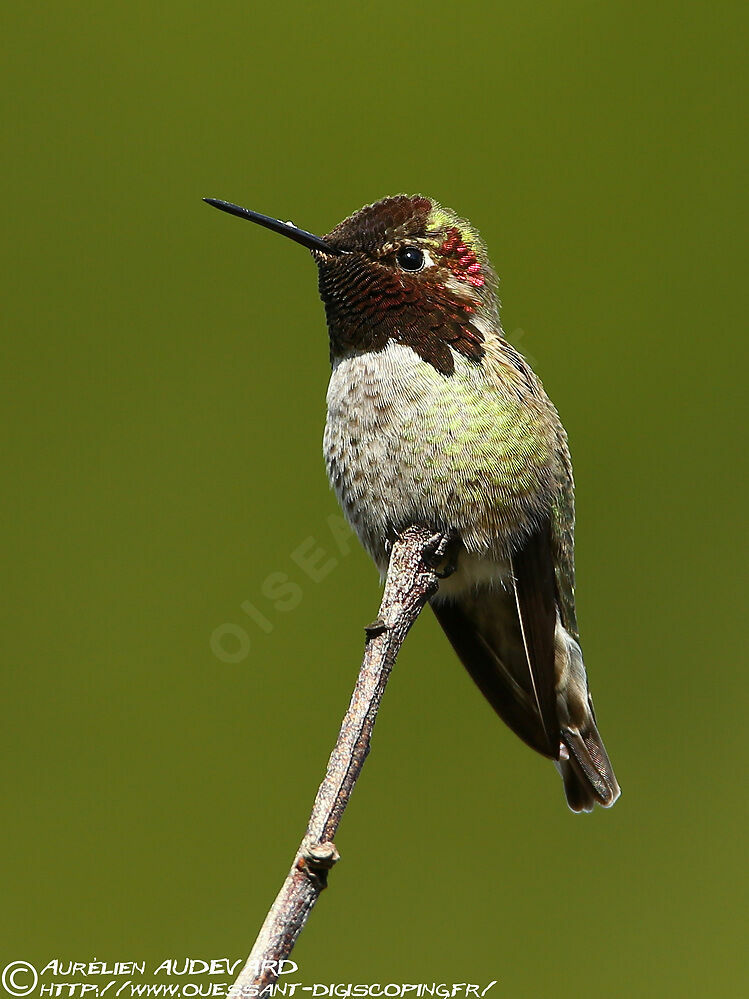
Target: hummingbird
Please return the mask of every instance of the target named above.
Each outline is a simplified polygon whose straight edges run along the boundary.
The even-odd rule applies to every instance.
[[[409,526],[420,525],[451,539],[439,587],[430,602],[436,617],[473,680],[500,717],[527,745],[554,762],[561,776],[569,808],[578,813],[613,804],[621,792],[599,733],[582,655],[575,609],[574,554],[574,484],[567,436],[557,412],[527,361],[507,340],[499,320],[498,280],[479,234],[471,224],[429,197],[396,195],[361,208],[322,237],[223,200],[203,199],[217,208],[280,233],[310,250],[316,264],[329,333],[331,369],[323,447],[328,477],[344,513],[382,575],[386,574],[392,541]]]

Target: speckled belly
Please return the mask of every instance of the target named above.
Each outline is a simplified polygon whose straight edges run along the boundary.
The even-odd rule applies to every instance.
[[[545,456],[528,445],[534,432],[516,398],[504,398],[494,385],[489,389],[479,366],[460,360],[452,377],[444,377],[405,346],[392,343],[383,351],[344,358],[334,367],[327,395],[328,414],[324,438],[324,453],[330,482],[349,521],[382,572],[387,566],[386,540],[412,523],[419,523],[439,531],[456,528],[465,547],[452,588],[481,579],[495,579],[504,573],[513,539],[525,531],[538,509],[546,477],[541,467]]]

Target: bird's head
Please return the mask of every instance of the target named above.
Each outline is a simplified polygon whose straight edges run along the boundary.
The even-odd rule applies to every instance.
[[[399,195],[383,199],[354,213],[321,238],[291,225],[212,199],[211,204],[281,232],[310,249],[319,269],[319,289],[326,311],[333,360],[352,353],[381,350],[392,340],[407,345],[444,375],[453,373],[456,353],[478,363],[483,357],[484,331],[499,329],[496,292],[497,280],[481,239],[471,225],[427,197]]]

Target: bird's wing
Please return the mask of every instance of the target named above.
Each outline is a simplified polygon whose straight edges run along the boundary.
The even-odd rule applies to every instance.
[[[548,522],[512,556],[513,584],[510,590],[494,587],[479,588],[454,600],[433,604],[435,614],[464,665],[485,696],[505,722],[528,744],[542,754],[557,759],[559,752],[559,726],[555,700],[554,638],[556,619],[554,571]]]
[[[512,556],[513,586],[529,678],[533,690],[536,707],[553,756],[557,758],[559,749],[559,724],[556,706],[555,675],[555,635],[557,611],[554,563],[551,544],[551,526],[548,522],[527,539],[523,547]]]

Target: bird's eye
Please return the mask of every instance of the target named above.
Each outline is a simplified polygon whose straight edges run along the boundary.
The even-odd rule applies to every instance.
[[[412,246],[404,246],[398,252],[396,258],[398,264],[404,271],[415,272],[419,271],[425,266],[425,259],[423,251],[416,247]]]

